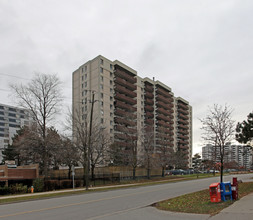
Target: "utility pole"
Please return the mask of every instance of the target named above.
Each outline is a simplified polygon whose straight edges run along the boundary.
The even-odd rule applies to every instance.
[[[87,157],[85,174],[86,178],[86,190],[88,190],[89,186],[89,178],[90,162],[90,156],[91,140],[92,126],[93,112],[94,100],[95,92],[93,91],[91,91],[92,93],[91,107],[90,120],[90,124],[89,137],[88,142]]]
[[[153,90],[154,100],[154,106],[153,104],[154,112],[153,110],[154,118],[154,125],[153,123],[154,129],[153,128],[154,135],[154,152],[156,149],[155,150],[156,146],[156,122],[155,115],[156,111],[155,113],[156,103],[156,99],[155,95],[156,97],[155,88],[155,77],[153,77],[153,83],[154,87],[153,85],[154,92]]]

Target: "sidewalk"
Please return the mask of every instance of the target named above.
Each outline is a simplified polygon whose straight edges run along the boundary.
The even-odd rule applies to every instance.
[[[218,214],[210,218],[210,220],[252,220],[253,218],[253,193],[250,194],[244,197],[237,201],[227,208],[223,210]]]

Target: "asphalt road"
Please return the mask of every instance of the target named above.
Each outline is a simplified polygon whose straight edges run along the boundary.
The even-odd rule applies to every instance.
[[[215,182],[219,182],[219,176],[212,178],[181,182],[131,188],[127,189],[120,189],[101,192],[92,192],[84,194],[47,199],[10,204],[0,205],[0,219],[38,220],[42,219],[59,220],[79,220],[77,219],[94,220],[96,219],[103,220],[111,219],[109,220],[139,219],[143,219],[147,220],[152,219],[168,219],[167,213],[155,209],[149,206],[155,202],[174,197],[184,194],[208,188],[211,183]],[[245,181],[249,181],[253,176],[253,174],[247,175],[238,175],[238,179]],[[191,219],[184,214],[179,214],[176,219]],[[202,215],[191,215],[192,219],[198,219]],[[232,180],[232,176],[226,176],[225,181]]]

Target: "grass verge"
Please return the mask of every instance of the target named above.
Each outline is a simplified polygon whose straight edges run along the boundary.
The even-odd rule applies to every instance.
[[[205,190],[200,191],[193,193],[184,195],[167,200],[154,204],[155,207],[161,210],[171,211],[176,212],[192,213],[201,214],[207,214],[214,215],[218,213],[225,208],[231,205],[235,201],[229,201],[217,203],[214,203],[210,202],[209,190],[207,189]],[[253,182],[247,182],[245,183],[240,183],[239,186],[239,198],[241,198],[253,192]]]
[[[122,188],[126,188],[142,186],[146,186],[166,183],[170,183],[195,179],[198,177],[195,175],[179,175],[177,176],[172,176],[160,177],[150,179],[146,179],[134,180],[124,181],[120,183],[110,184],[111,185],[98,186],[102,188],[99,188],[95,187],[90,189],[89,191],[84,190],[86,189],[81,190],[71,191],[66,190],[66,192],[60,192],[54,191],[53,193],[47,194],[41,194],[37,193],[31,194],[24,194],[23,196],[14,198],[10,195],[9,194],[9,198],[1,198],[1,195],[0,198],[0,204],[4,204],[18,202],[27,201],[31,200],[44,199],[56,197],[73,195],[87,193],[97,191],[105,191],[118,189]],[[200,175],[199,178],[205,178],[212,177],[212,175],[208,174],[203,174],[205,175]]]

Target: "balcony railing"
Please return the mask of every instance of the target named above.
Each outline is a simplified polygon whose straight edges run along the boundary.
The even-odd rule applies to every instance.
[[[115,99],[123,101],[132,105],[133,105],[137,104],[137,101],[132,98],[119,93],[116,93],[114,97]]]
[[[156,100],[161,101],[167,104],[173,102],[172,98],[170,97],[165,97],[161,95],[157,95],[156,98]]]
[[[163,107],[158,107],[157,110],[158,113],[161,113],[167,116],[171,114],[170,113],[169,111],[162,108]]]
[[[154,89],[154,87],[150,85],[146,84],[145,85],[145,91],[147,91],[153,93]]]
[[[171,97],[171,96],[170,92],[163,89],[159,87],[157,87],[156,92],[157,93],[162,95],[166,97]]]
[[[145,97],[152,99],[154,98],[154,96],[152,92],[150,92],[146,91],[145,93]]]
[[[126,72],[122,70],[117,68],[114,73],[116,77],[117,76],[121,78],[126,79],[128,82],[133,83],[133,84],[137,82],[137,80],[135,76],[131,74],[131,75]]]
[[[166,122],[170,121],[168,120],[170,119],[162,114],[158,114],[157,117],[157,119],[164,120]]]
[[[181,108],[178,108],[178,112],[184,114],[184,115],[188,115],[189,114],[188,111],[185,110]]]
[[[157,101],[156,104],[158,107],[162,107],[167,110],[171,108],[172,107],[168,104],[163,103],[165,102]]]
[[[154,103],[155,102],[151,99],[147,99],[149,98],[145,99],[145,103],[149,105],[153,105]]]
[[[132,106],[133,105],[128,104],[118,100],[116,100],[115,103],[115,109],[120,108],[126,110],[126,112],[136,112],[137,110],[137,108]]]
[[[125,94],[132,98],[138,97],[137,96],[136,92],[132,92],[134,91],[128,89],[125,87],[118,84],[116,84],[115,87],[115,91],[117,91],[121,93]]]
[[[184,109],[185,110],[189,110],[189,108],[187,104],[183,104],[180,102],[178,102],[178,106]]]
[[[145,112],[153,112],[154,110],[155,109],[151,106],[147,105],[145,105],[144,110],[145,108]]]
[[[138,88],[137,87],[136,85],[129,82],[125,80],[118,77],[115,77],[115,83],[120,84],[120,85],[125,87],[129,89],[130,90],[134,91]]]
[[[137,125],[136,121],[124,119],[124,118],[115,117],[115,119],[114,120],[116,125],[119,124],[131,126],[133,127]]]

